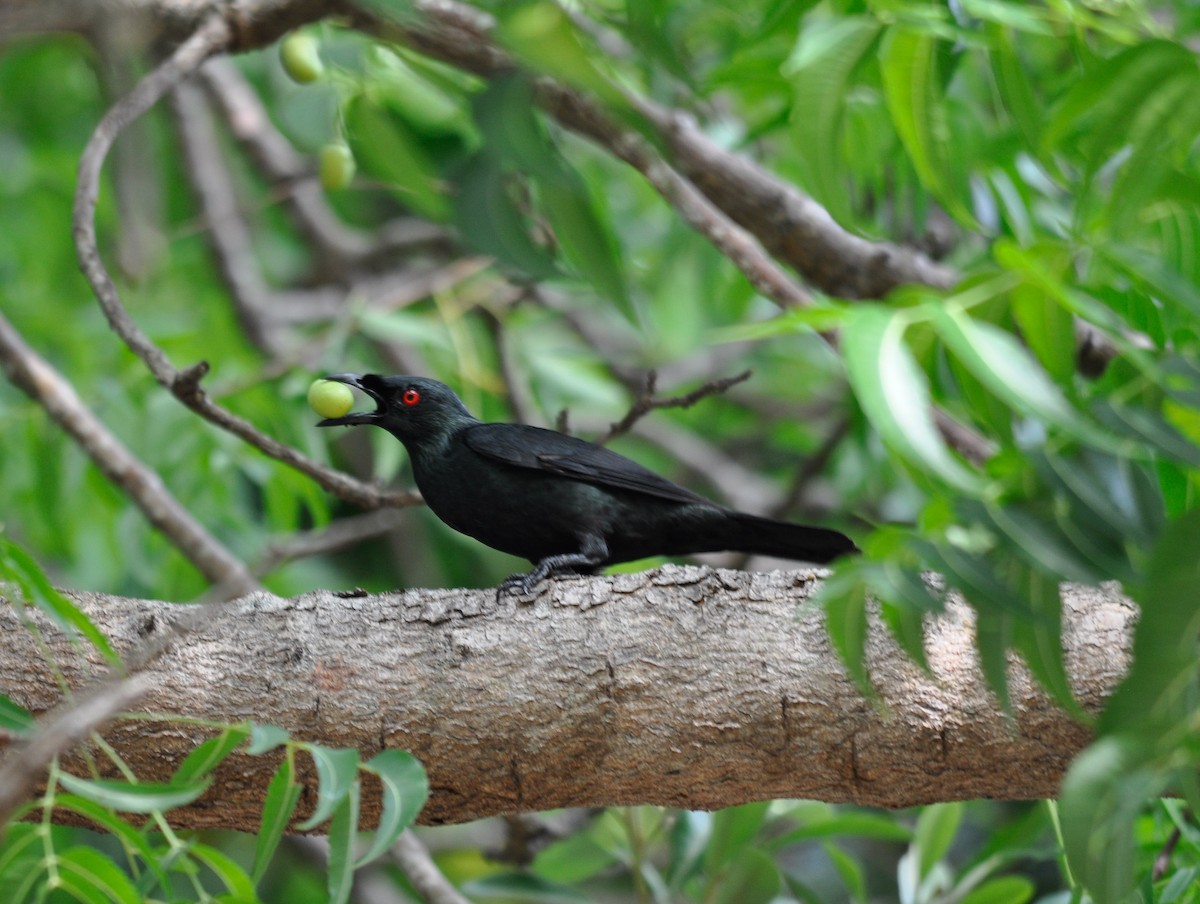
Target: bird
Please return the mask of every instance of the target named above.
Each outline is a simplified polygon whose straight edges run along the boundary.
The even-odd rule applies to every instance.
[[[785,522],[736,511],[678,485],[611,449],[556,431],[524,424],[483,422],[474,416],[448,384],[420,376],[337,373],[324,378],[361,390],[377,408],[320,420],[318,427],[373,425],[385,429],[405,446],[416,484],[429,509],[448,526],[490,547],[531,561],[531,571],[509,576],[497,587],[497,599],[506,592],[532,593],[545,579],[594,573],[607,566],[658,555],[671,556],[730,550],[822,564],[859,551],[852,539],[834,530]]]

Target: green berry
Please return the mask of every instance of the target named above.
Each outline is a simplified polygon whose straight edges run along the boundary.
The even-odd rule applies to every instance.
[[[353,405],[353,395],[349,387],[341,383],[322,379],[317,379],[309,388],[307,398],[309,404],[313,411],[325,418],[340,418],[350,411]]]
[[[322,186],[327,190],[337,190],[345,187],[351,182],[356,170],[356,165],[354,157],[350,149],[346,144],[339,142],[331,142],[321,148],[319,154],[319,173]]]
[[[313,82],[323,74],[324,68],[319,53],[317,40],[311,35],[294,31],[284,39],[280,46],[280,59],[287,74],[297,83],[304,84]]]

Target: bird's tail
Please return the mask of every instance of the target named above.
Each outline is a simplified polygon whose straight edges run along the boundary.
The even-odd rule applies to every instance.
[[[850,538],[835,530],[790,523],[738,512],[728,512],[729,532],[721,548],[759,555],[824,564],[840,556],[860,552]]]

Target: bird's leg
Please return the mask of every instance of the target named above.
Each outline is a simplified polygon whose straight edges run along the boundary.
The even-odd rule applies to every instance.
[[[518,591],[524,595],[530,594],[543,579],[566,574],[584,574],[591,573],[608,557],[608,548],[603,538],[595,535],[586,535],[582,539],[580,552],[559,554],[548,556],[538,561],[532,570],[525,574],[510,575],[497,587],[497,601],[505,592]]]

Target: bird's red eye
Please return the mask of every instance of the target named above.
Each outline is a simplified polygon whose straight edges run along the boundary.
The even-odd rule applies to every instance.
[[[405,391],[402,396],[402,401],[405,406],[415,406],[420,400],[420,393],[415,389],[410,388]]]

